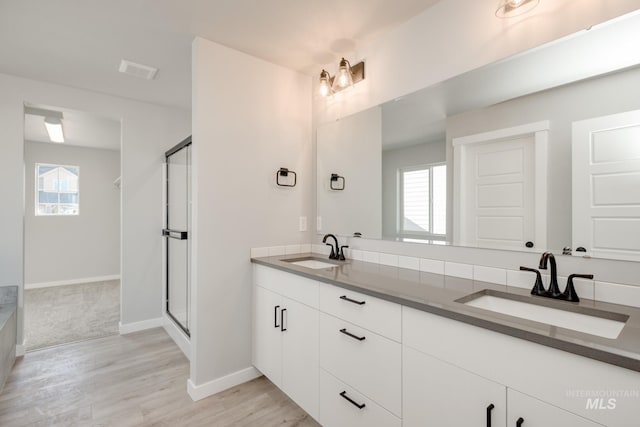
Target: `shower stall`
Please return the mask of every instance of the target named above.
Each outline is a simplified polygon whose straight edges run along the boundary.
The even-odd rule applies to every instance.
[[[165,153],[165,222],[162,234],[165,240],[165,255],[166,313],[189,337],[190,335],[190,255],[191,183],[191,148],[192,138],[188,137]]]

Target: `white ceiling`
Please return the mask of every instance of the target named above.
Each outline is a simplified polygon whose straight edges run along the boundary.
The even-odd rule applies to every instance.
[[[64,145],[81,146],[89,148],[93,148],[113,150],[120,150],[121,133],[120,128],[120,123],[114,120],[105,118],[82,112],[62,110],[45,106],[32,106],[31,107],[41,108],[46,110],[62,112],[63,116],[62,120],[65,139]],[[25,114],[24,140],[35,142],[51,143],[44,125],[44,116],[40,115]]]
[[[186,109],[191,109],[191,41],[197,35],[278,64],[312,75],[319,74],[321,65],[338,60],[341,54],[350,52],[411,18],[440,0],[134,0],[0,0],[0,72],[65,85]],[[117,73],[122,58],[159,68],[156,80],[148,81]]]

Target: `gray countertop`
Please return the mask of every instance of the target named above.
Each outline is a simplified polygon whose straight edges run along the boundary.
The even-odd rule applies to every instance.
[[[282,260],[312,256],[326,260],[326,255],[310,254],[297,254],[258,258],[252,258],[252,262],[365,294],[483,328],[640,372],[640,308],[582,299],[578,304],[531,296],[529,290],[494,284],[352,260],[344,262],[325,260],[339,266],[333,268],[313,269],[295,265]],[[570,311],[587,313],[595,309],[630,316],[617,339],[610,339],[501,314],[470,306],[455,301],[473,293],[484,292],[504,292],[521,301],[558,308],[571,307]],[[536,276],[532,275],[532,286]]]

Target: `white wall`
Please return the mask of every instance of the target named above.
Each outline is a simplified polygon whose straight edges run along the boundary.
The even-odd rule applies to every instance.
[[[216,379],[251,367],[251,300],[252,269],[250,261],[250,248],[308,242],[311,233],[298,231],[298,216],[309,216],[312,194],[311,179],[311,78],[206,40],[198,38],[193,43],[193,107],[193,214],[192,315],[193,323],[190,385],[216,390]],[[280,167],[286,167],[298,173],[298,185],[293,188],[276,187],[275,174]]]
[[[369,238],[382,238],[381,197],[381,173],[382,125],[381,108],[376,107],[319,127],[317,131],[317,192],[318,214],[323,229],[316,231],[345,235],[353,235],[356,231]],[[329,178],[333,172],[345,178],[332,183]],[[344,190],[332,190],[331,185],[340,189],[344,184]]]
[[[24,222],[25,265],[24,276],[25,286],[55,282],[71,281],[120,275],[120,191],[112,182],[120,176],[120,151],[25,141],[25,205]],[[35,167],[36,163],[79,166],[79,215],[63,216],[35,216]]]
[[[313,129],[322,124],[371,107],[445,80],[454,76],[585,29],[639,8],[638,0],[570,0],[542,1],[532,13],[507,20],[495,18],[494,13],[497,2],[490,0],[443,0],[392,32],[347,56],[351,61],[366,60],[366,79],[350,90],[344,91],[329,99],[319,97],[317,89],[317,79],[314,79],[313,102]],[[537,255],[514,252],[391,242],[365,239],[348,239],[347,243],[353,248],[513,269],[520,265],[536,265]],[[576,272],[593,273],[602,280],[620,283],[636,283],[640,267],[639,263],[562,257],[558,272],[565,275]],[[327,64],[325,69],[335,72],[336,64]]]
[[[572,159],[571,154],[572,122],[595,117],[633,110],[640,109],[640,69],[633,69],[565,86],[512,100],[489,107],[460,114],[447,118],[447,134],[448,166],[452,168],[452,139],[458,137],[545,120],[550,120],[548,155],[548,248],[557,251],[566,246],[572,247],[571,230]]]
[[[444,141],[433,142],[386,150],[382,151],[382,228],[384,238],[393,238],[397,235],[398,213],[398,186],[397,173],[398,169],[414,166],[446,162],[446,145]]]
[[[452,77],[585,29],[597,24],[640,8],[637,0],[564,0],[542,1],[531,13],[510,19],[498,19],[494,14],[498,2],[494,0],[442,0],[391,32],[345,56],[354,64],[363,58],[366,62],[366,78],[351,89],[341,92],[330,99],[322,98],[317,91],[318,78],[314,78],[314,120],[316,124],[324,123],[371,107],[443,81]],[[333,74],[337,68],[337,61],[323,67]]]
[[[122,183],[121,204],[122,208],[121,263],[122,296],[121,301],[121,323],[126,324],[160,317],[162,312],[161,297],[162,293],[161,280],[162,269],[160,229],[162,225],[161,210],[161,167],[164,151],[190,134],[190,115],[188,111],[178,110],[77,89],[0,74],[0,140],[4,149],[0,160],[0,182],[7,183],[0,188],[0,194],[3,204],[0,215],[0,285],[19,285],[19,308],[18,344],[22,342],[23,260],[24,168],[23,148],[24,134],[24,103],[60,106],[64,108],[88,112],[121,121],[122,129]]]

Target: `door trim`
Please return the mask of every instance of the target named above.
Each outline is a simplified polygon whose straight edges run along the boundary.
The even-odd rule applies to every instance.
[[[189,327],[184,325],[171,313],[169,305],[169,248],[167,242],[168,238],[176,238],[170,234],[177,231],[168,229],[169,219],[169,206],[168,183],[169,178],[168,161],[171,156],[176,153],[192,144],[192,136],[190,135],[172,148],[165,152],[165,162],[163,168],[163,205],[164,227],[162,231],[162,235],[165,242],[163,246],[164,274],[163,283],[164,281],[164,293],[163,297],[164,301],[164,312],[168,318],[170,318],[190,339],[191,335]],[[184,231],[178,231],[179,235],[179,240],[188,240],[188,232]],[[191,302],[189,296],[187,300],[188,306]],[[187,287],[190,287],[190,283],[187,283]],[[187,268],[190,269],[190,262]]]
[[[461,207],[466,199],[463,186],[466,170],[466,148],[473,144],[478,144],[520,137],[534,136],[534,144],[535,161],[534,170],[535,194],[535,238],[536,246],[529,251],[538,252],[547,248],[547,194],[548,184],[547,180],[548,134],[550,127],[550,121],[546,120],[507,128],[503,128],[451,139],[454,153],[453,166],[453,242],[455,246],[461,244],[462,229],[465,217],[461,211]],[[521,249],[526,251],[527,247]]]

